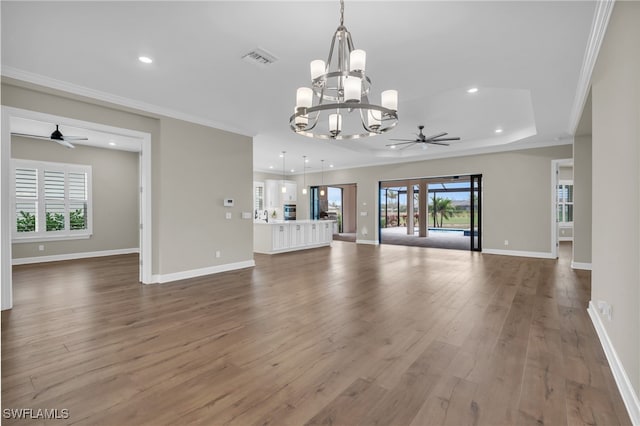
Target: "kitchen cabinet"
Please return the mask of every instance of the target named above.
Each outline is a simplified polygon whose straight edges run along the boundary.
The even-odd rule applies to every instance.
[[[254,252],[259,253],[272,254],[326,246],[330,246],[332,242],[332,235],[333,221],[303,220],[298,221],[274,221],[267,223],[254,222]]]
[[[316,223],[312,223],[306,228],[307,234],[307,242],[310,244],[317,244],[319,241],[319,235],[320,223],[318,222],[314,222]]]
[[[274,209],[283,207],[280,199],[281,189],[281,181],[273,180],[265,180],[265,204],[267,208],[271,211]]]
[[[329,241],[332,241],[333,231],[333,225],[334,221],[329,221],[325,220],[319,222],[318,227],[319,227],[318,232],[318,242],[321,243]]]
[[[290,247],[300,247],[306,245],[305,230],[307,224],[301,223],[290,223]]]
[[[294,203],[297,201],[297,185],[295,182],[291,181],[285,181],[285,185],[286,191],[285,193],[281,193],[282,199],[283,204]]]
[[[288,224],[274,224],[272,227],[272,250],[282,250],[290,248],[289,235],[289,228],[290,228]]]
[[[269,209],[278,209],[282,208],[283,204],[295,204],[297,200],[297,183],[293,181],[284,180],[284,186],[286,189],[285,193],[282,192],[283,180],[278,180],[269,179],[265,181],[265,188],[266,204]]]

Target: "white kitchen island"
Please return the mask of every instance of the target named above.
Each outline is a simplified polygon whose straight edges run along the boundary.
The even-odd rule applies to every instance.
[[[336,221],[328,220],[299,220],[285,221],[277,220],[266,223],[260,222],[254,222],[254,253],[273,254],[300,250],[326,246],[330,246],[333,238],[333,223]]]

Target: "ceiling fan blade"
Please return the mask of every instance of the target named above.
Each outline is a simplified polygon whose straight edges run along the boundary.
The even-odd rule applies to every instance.
[[[387,144],[386,146],[390,147],[391,146],[405,145],[410,144],[414,144],[418,142],[414,141],[406,141],[408,142],[397,143]]]
[[[439,134],[438,134],[428,137],[425,138],[426,142],[427,141],[439,138],[448,134],[449,133],[444,132]]]
[[[434,141],[425,141],[424,143],[432,144],[437,145],[445,146],[449,146],[449,144],[447,143],[442,143]]]
[[[399,141],[414,142],[418,142],[418,140],[412,139],[411,140],[407,139],[389,139],[387,140],[395,141]]]
[[[443,138],[429,139],[426,141],[437,141],[435,142],[444,141],[455,141],[460,140],[460,137],[453,137],[449,138]]]
[[[47,140],[51,140],[49,136],[45,136],[28,134],[27,134],[11,132],[12,137],[13,136],[17,136],[31,138]]]
[[[77,136],[63,136],[63,140],[68,140],[66,141],[72,140],[70,141],[77,140],[88,140],[88,138],[87,137]]]
[[[74,148],[76,147],[67,141],[65,140],[49,139],[59,144],[68,148]]]

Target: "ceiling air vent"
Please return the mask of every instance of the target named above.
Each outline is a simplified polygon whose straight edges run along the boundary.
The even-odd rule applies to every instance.
[[[242,59],[247,62],[263,67],[273,63],[278,60],[275,56],[264,50],[259,48],[256,48],[241,57]]]

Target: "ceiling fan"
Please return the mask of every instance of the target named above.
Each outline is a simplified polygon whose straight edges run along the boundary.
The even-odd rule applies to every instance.
[[[59,125],[56,125],[56,130],[52,132],[51,136],[45,136],[29,134],[17,133],[12,132],[11,135],[25,137],[48,140],[52,140],[68,148],[76,148],[68,141],[73,141],[88,140],[88,137],[76,136],[64,136],[58,129]]]
[[[459,137],[455,137],[445,138],[445,136],[449,134],[445,132],[427,137],[423,133],[424,125],[418,125],[419,133],[420,134],[416,134],[417,138],[412,140],[404,139],[388,139],[394,141],[401,141],[401,143],[388,144],[385,146],[394,148],[399,145],[408,145],[401,149],[404,149],[417,143],[426,144],[432,144],[436,145],[449,146],[449,144],[443,141],[456,141],[461,139]]]

